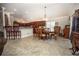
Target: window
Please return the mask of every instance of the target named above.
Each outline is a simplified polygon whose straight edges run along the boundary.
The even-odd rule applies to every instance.
[[[46,21],[46,28],[50,28],[51,31],[54,31],[55,21]]]

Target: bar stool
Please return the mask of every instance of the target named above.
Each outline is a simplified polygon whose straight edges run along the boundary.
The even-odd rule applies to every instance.
[[[7,39],[20,39],[21,37],[21,31],[19,30],[19,26],[5,26],[6,31],[6,35]]]

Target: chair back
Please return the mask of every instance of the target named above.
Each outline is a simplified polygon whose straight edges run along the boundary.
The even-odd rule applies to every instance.
[[[9,32],[7,31],[12,31],[12,26],[5,26],[6,31]]]
[[[43,29],[41,28],[36,28],[36,32],[38,37],[42,36],[43,32]]]
[[[13,31],[19,31],[19,26],[13,26]]]
[[[58,35],[60,34],[61,27],[59,26],[55,26],[54,28],[54,32]]]

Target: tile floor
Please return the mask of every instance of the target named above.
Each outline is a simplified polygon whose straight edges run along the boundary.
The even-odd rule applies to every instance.
[[[51,39],[53,40],[48,39],[50,40],[38,40],[38,38],[35,38],[31,36],[26,38],[21,39],[17,40],[19,39],[15,40],[8,40],[7,44],[5,46],[4,50],[2,54],[2,56],[72,56],[72,51],[68,49],[72,47],[71,46],[70,40],[64,38],[58,37],[58,39],[57,40]]]

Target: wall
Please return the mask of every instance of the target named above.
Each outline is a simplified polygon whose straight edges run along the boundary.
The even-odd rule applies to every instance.
[[[66,24],[69,24],[69,16],[72,16],[73,12],[74,14],[75,9],[79,8],[79,4],[71,3],[56,3],[58,4],[54,3],[53,4],[49,3],[51,4],[29,4],[23,5],[18,5],[21,7],[18,7],[18,8],[23,10],[24,16],[26,19],[27,20],[31,21],[32,19],[32,21],[35,20],[39,20],[43,19],[44,15],[45,12],[43,11],[45,11],[44,8],[45,5],[47,6],[46,11],[46,13],[48,20],[52,20],[53,22],[53,20],[59,22],[59,24],[62,28],[63,29]],[[17,6],[16,5],[16,7],[17,7]]]
[[[66,4],[62,3],[64,4],[28,4],[27,5],[26,15],[25,15],[28,21],[29,20],[33,20],[37,19],[35,20],[42,19],[44,16],[44,12],[45,14],[44,10],[45,12],[44,7],[46,5],[47,6],[46,11],[46,13],[48,20],[52,20],[53,22],[53,20],[57,22],[59,22],[59,24],[61,27],[63,29],[65,25],[69,25],[69,15],[70,17],[73,13],[71,12],[73,12],[75,8],[74,9],[75,5],[76,4],[67,4],[69,3]]]
[[[61,16],[63,17],[58,17],[54,19],[56,21],[54,22],[59,22],[59,27],[60,25],[62,30],[63,30],[65,26],[66,25],[70,25],[70,23],[69,16]]]

